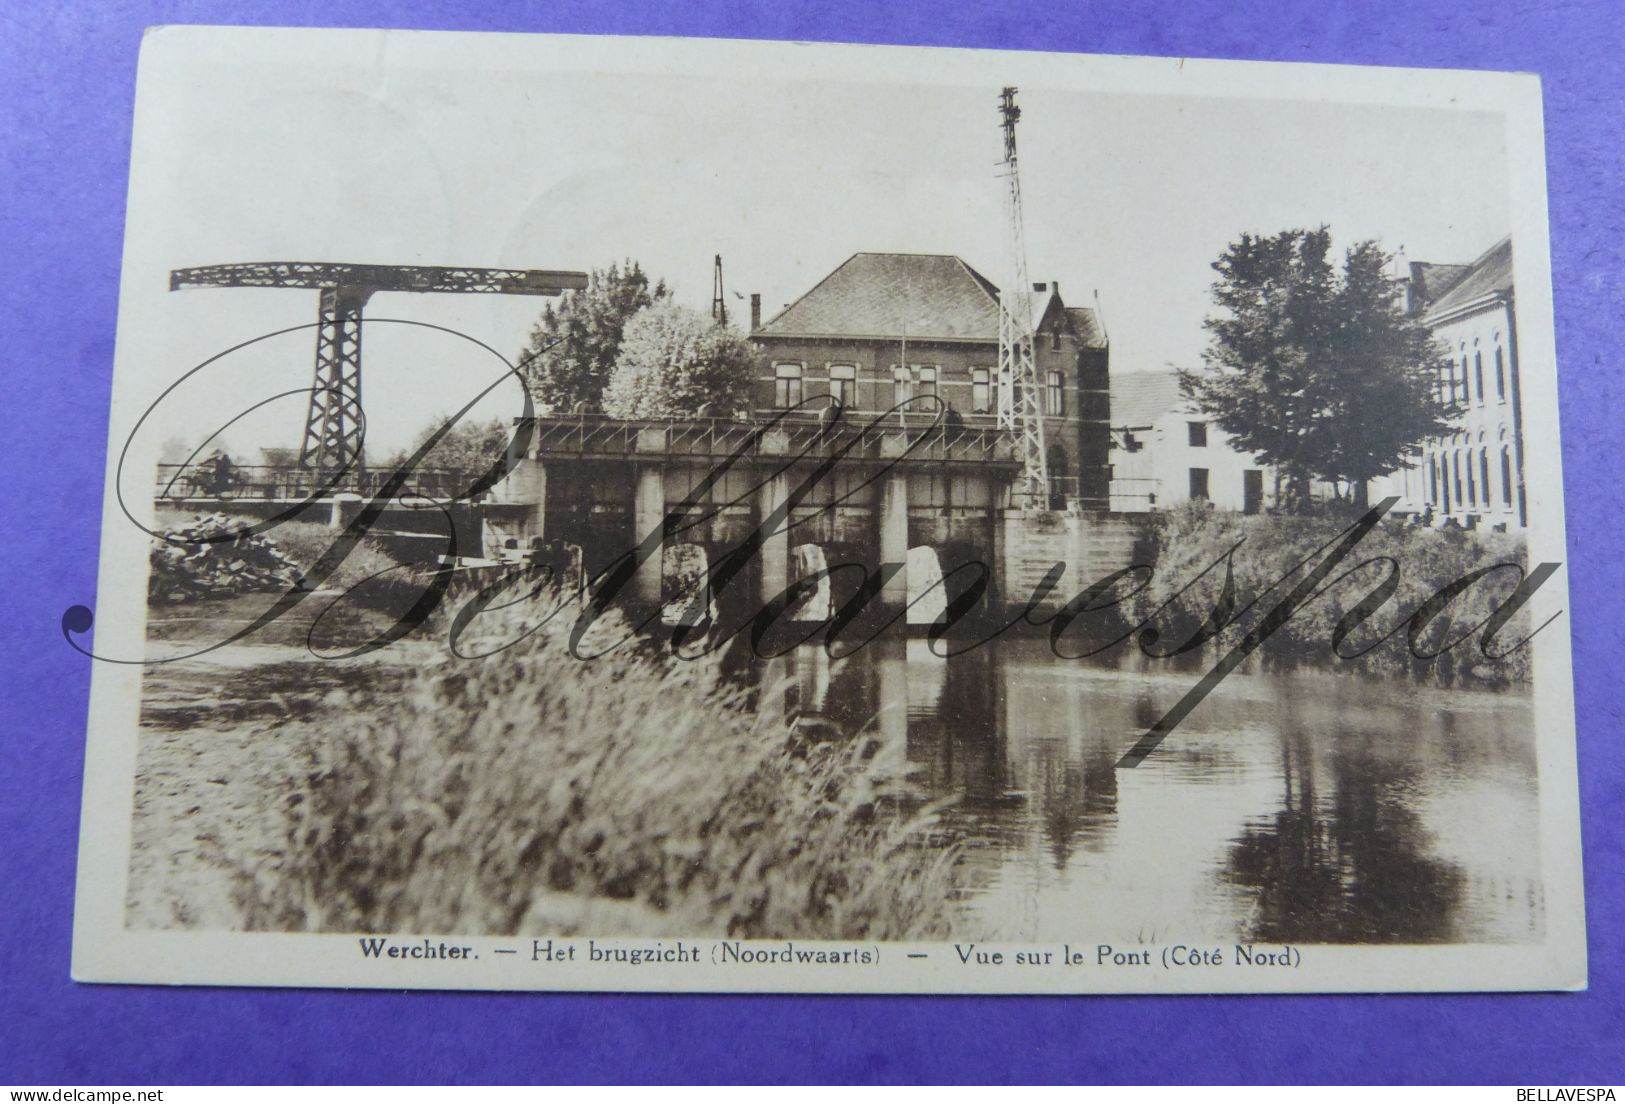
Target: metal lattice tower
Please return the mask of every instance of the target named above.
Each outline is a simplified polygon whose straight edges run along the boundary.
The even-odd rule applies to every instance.
[[[1020,431],[1024,467],[1023,491],[1029,503],[1047,506],[1049,486],[1041,394],[1034,352],[1033,320],[1031,316],[1031,285],[1028,273],[1015,130],[1021,112],[1015,101],[1016,87],[1006,86],[1000,94],[1000,109],[1004,139],[1004,158],[1000,172],[1008,181],[1007,206],[1010,259],[1009,281],[1000,297],[1000,321],[998,417],[999,427]]]
[[[316,289],[319,293],[314,375],[300,456],[300,466],[325,473],[362,469],[361,343],[363,306],[376,291],[487,293],[556,296],[565,291],[586,289],[586,273],[564,271],[293,262],[236,263],[174,270],[170,276],[170,289],[235,287]]]
[[[726,325],[728,319],[724,291],[722,257],[718,253],[714,258],[714,268],[712,314],[713,320],[719,325]]]

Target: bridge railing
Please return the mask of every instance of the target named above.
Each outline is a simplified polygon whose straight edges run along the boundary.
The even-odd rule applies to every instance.
[[[1140,513],[1156,510],[1162,480],[1154,477],[1115,477],[1111,480],[1109,505],[1112,512],[1125,512]]]
[[[763,422],[723,419],[648,420],[615,419],[599,415],[542,416],[533,420],[532,448],[540,456],[556,455],[632,459],[641,455],[720,459],[745,449],[748,455],[775,458],[823,458],[842,451],[845,458],[909,462],[1020,464],[1018,437],[995,426],[945,422],[934,426],[923,416],[914,425],[894,419],[873,426],[860,413],[832,425],[822,425],[816,417],[788,417],[767,429]]]
[[[825,458],[838,453],[850,461],[1000,465],[1013,470],[1021,465],[1017,436],[992,424],[950,422],[932,426],[928,419],[892,420],[871,426],[861,414],[827,426],[813,416],[790,416],[757,435],[765,423],[730,419],[628,420],[596,415],[541,416],[534,420],[531,447],[538,455],[630,461],[641,458],[682,457],[716,461],[737,453],[772,459]],[[375,496],[393,473],[388,468],[347,473],[329,486],[331,477],[296,465],[233,465],[224,472],[206,461],[187,465],[159,464],[153,491],[159,501],[216,500],[261,500],[291,502],[336,494]],[[402,494],[444,500],[465,496],[477,473],[448,469],[420,469],[410,474]]]
[[[369,499],[379,492],[394,472],[386,469],[347,473],[329,488],[331,477],[294,465],[235,465],[225,473],[206,465],[159,464],[155,475],[155,498],[160,501],[213,500],[266,500],[294,502],[317,495],[354,494]],[[446,500],[464,496],[475,478],[475,473],[449,469],[422,469],[412,472],[401,494]]]

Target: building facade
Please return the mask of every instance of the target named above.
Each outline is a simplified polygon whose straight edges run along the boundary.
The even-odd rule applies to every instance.
[[[1125,373],[1112,381],[1113,436],[1112,441],[1111,509],[1116,512],[1135,513],[1168,509],[1193,500],[1207,501],[1217,508],[1250,513],[1264,512],[1274,504],[1274,475],[1257,458],[1235,450],[1227,434],[1196,410],[1180,392],[1176,372]]]
[[[764,324],[753,298],[751,337],[764,359],[754,399],[759,413],[785,409],[824,395],[836,398],[848,419],[865,420],[916,396],[934,396],[946,406],[950,419],[968,426],[993,426],[997,422],[1000,289],[955,255],[857,253]],[[1107,509],[1110,430],[1109,345],[1095,310],[1066,306],[1055,284],[1036,284],[1033,295],[1035,360],[1041,385],[1047,458],[1052,487],[1051,506]]]
[[[1510,529],[1526,527],[1519,353],[1517,342],[1512,243],[1509,236],[1469,265],[1423,265],[1396,258],[1396,276],[1405,292],[1407,309],[1420,315],[1448,354],[1435,388],[1438,399],[1452,409],[1457,428],[1452,434],[1426,441],[1415,464],[1388,477],[1388,493],[1400,497],[1398,509],[1440,524]]]

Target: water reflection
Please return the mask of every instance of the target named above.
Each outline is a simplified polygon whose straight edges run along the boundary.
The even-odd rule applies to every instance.
[[[1117,770],[1122,751],[1188,689],[1195,674],[1163,664],[1057,661],[1041,641],[1008,641],[945,660],[914,640],[881,642],[839,661],[810,645],[770,664],[764,684],[777,688],[763,703],[828,736],[864,731],[877,738],[900,793],[921,799],[953,798],[947,821],[967,852],[964,938],[1068,940],[1248,939],[1264,942],[1523,942],[1542,938],[1543,900],[1539,875],[1535,764],[1530,703],[1521,695],[1439,690],[1333,674],[1233,674],[1140,768]]]

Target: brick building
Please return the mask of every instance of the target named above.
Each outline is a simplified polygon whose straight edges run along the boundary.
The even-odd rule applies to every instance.
[[[955,255],[857,253],[764,324],[753,299],[751,338],[764,355],[755,406],[764,411],[791,407],[810,397],[834,395],[850,417],[873,416],[912,396],[935,395],[967,426],[996,424],[999,347],[999,289]],[[1065,306],[1056,284],[1034,285],[1035,362],[1043,388],[1046,443],[1054,506],[1072,502],[1085,509],[1104,510],[1108,505],[1110,424],[1109,345],[1095,310]]]

